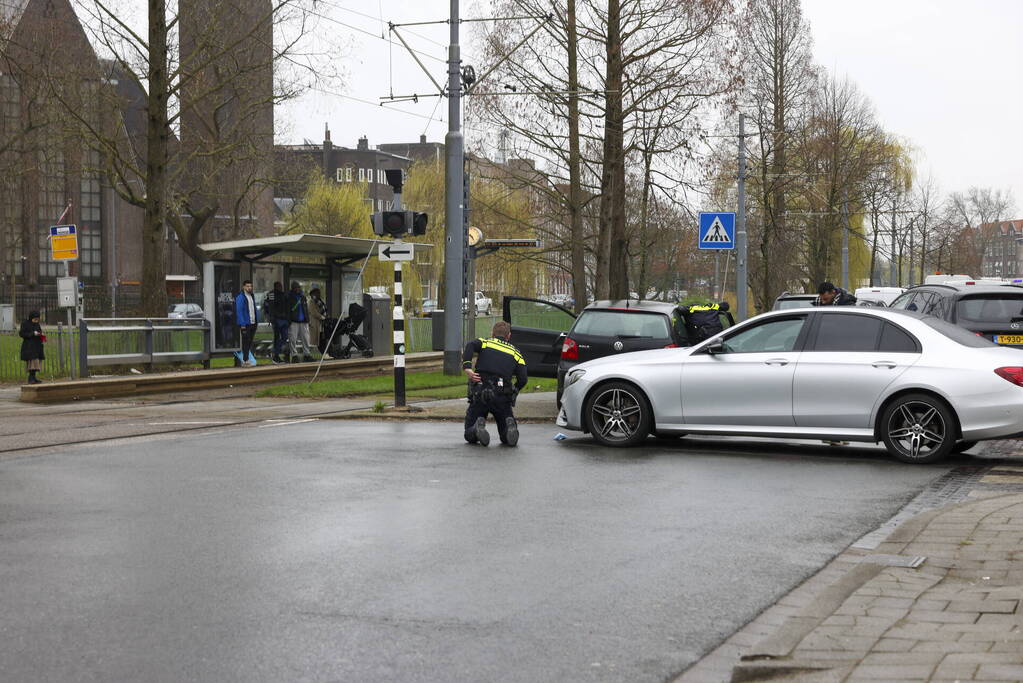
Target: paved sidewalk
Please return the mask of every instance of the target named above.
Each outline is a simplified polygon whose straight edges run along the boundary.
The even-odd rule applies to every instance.
[[[683,682],[784,680],[789,681],[1023,681],[1023,493],[1016,492],[973,500],[924,513],[903,524],[873,551],[851,548],[676,680]],[[1023,482],[1023,466],[1003,465],[989,477],[1016,488]],[[1001,452],[1019,454],[1020,447],[998,443]]]

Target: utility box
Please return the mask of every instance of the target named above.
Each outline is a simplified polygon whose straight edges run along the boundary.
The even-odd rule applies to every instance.
[[[11,304],[0,304],[0,332],[13,332],[15,328],[14,313],[14,306]]]
[[[388,294],[366,293],[363,296],[363,306],[366,310],[366,318],[362,326],[362,334],[368,337],[374,356],[387,355],[393,355],[393,324],[391,310],[391,298]]]
[[[58,301],[58,305],[62,308],[74,308],[77,306],[78,288],[78,279],[74,277],[57,277]]]
[[[445,339],[445,314],[444,310],[435,310],[431,315],[432,337],[431,349],[434,351],[443,351]]]

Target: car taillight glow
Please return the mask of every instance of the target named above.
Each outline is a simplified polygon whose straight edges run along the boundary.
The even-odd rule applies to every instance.
[[[676,344],[672,343],[673,344],[669,344],[662,348],[678,348],[680,347]]]
[[[1004,379],[1018,386],[1023,387],[1023,367],[1001,367],[994,370],[995,373]]]
[[[577,361],[579,357],[579,351],[577,342],[568,336],[563,343],[561,354],[561,359],[566,360]]]

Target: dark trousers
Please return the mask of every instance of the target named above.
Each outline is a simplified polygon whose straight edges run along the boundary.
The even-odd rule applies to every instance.
[[[287,343],[288,339],[288,333],[290,322],[286,319],[277,319],[275,318],[272,323],[273,335],[273,354],[279,356]]]
[[[495,394],[491,400],[487,401],[477,400],[470,402],[466,414],[464,428],[464,434],[466,441],[473,442],[476,438],[474,428],[477,419],[481,417],[486,418],[488,414],[492,414],[497,425],[499,436],[502,443],[506,443],[507,418],[514,417],[511,403],[512,397],[506,394]]]
[[[241,346],[241,353],[243,361],[247,361],[251,352],[253,342],[257,327],[256,325],[240,326]]]

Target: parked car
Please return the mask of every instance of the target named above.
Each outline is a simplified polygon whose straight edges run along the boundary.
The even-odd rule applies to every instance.
[[[421,315],[424,317],[431,317],[436,310],[438,310],[438,303],[436,299],[430,298],[423,300],[421,308]]]
[[[200,319],[204,317],[203,310],[198,304],[190,303],[173,303],[168,306],[168,318],[186,319]]]
[[[602,445],[627,446],[640,443],[650,434],[666,437],[699,434],[883,442],[890,454],[904,462],[925,463],[971,448],[979,440],[1003,438],[1023,433],[1023,357],[937,317],[884,308],[829,307],[761,314],[692,348],[654,350],[579,364],[568,373],[557,425],[589,433]]]
[[[578,364],[595,358],[657,348],[686,346],[690,344],[680,304],[645,300],[595,301],[585,307],[578,317],[566,309],[551,302],[505,296],[504,319],[512,325],[512,342],[522,351],[530,376],[557,377],[559,401],[566,373]],[[723,328],[735,324],[731,314],[723,311],[721,317]],[[546,320],[552,321],[547,328],[535,327]]]
[[[811,307],[817,298],[817,294],[790,293],[786,291],[776,298],[772,310],[785,310],[797,308]]]
[[[905,292],[905,288],[897,287],[860,287],[853,292],[857,300],[857,305],[864,306],[887,306],[899,296]]]
[[[489,315],[491,314],[493,302],[490,298],[485,296],[484,292],[477,291],[475,294],[475,311],[476,315]],[[463,313],[467,312],[467,306],[466,299],[463,298],[462,306],[463,308]]]
[[[926,284],[911,288],[892,302],[891,308],[930,314],[957,325],[998,344],[1023,349],[1023,287],[1012,285],[976,284],[971,280],[950,282],[945,284]]]

